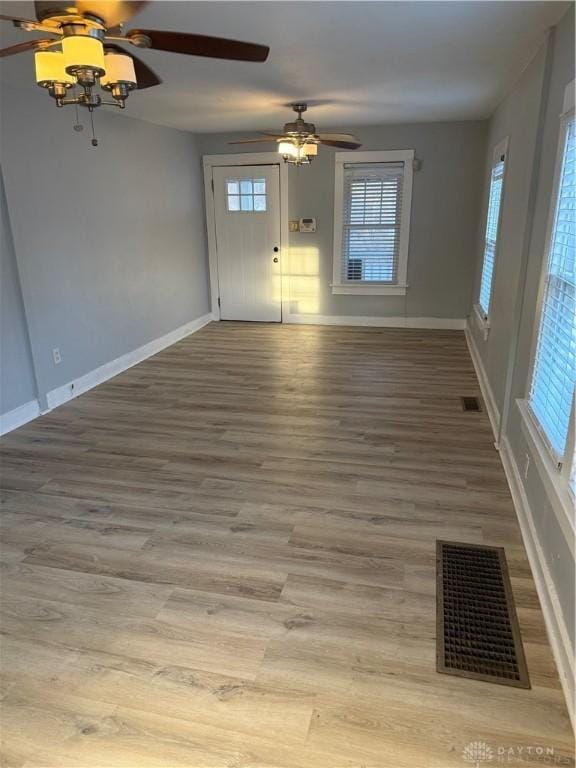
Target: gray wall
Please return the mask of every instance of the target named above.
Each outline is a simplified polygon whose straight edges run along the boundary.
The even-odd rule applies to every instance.
[[[6,202],[2,171],[0,170],[0,310],[0,413],[5,413],[36,399],[36,388],[26,322],[14,252],[11,229]]]
[[[574,78],[574,7],[572,7],[557,26],[547,47],[540,52],[491,120],[486,165],[487,178],[492,145],[505,135],[510,135],[510,163],[507,173],[494,290],[494,311],[488,340],[484,343],[471,322],[475,341],[500,411],[504,415],[503,434],[507,436],[514,459],[523,470],[528,455],[530,464],[527,476],[523,481],[532,512],[535,527],[547,566],[559,597],[566,629],[574,648],[575,610],[574,592],[575,574],[574,559],[537,469],[537,465],[521,426],[521,418],[515,399],[527,397],[537,297],[542,267],[564,92],[565,88]],[[514,365],[508,404],[504,401],[507,362],[511,355]],[[530,216],[528,201],[531,180],[534,187],[535,207]],[[526,281],[522,280],[523,241],[525,241],[524,257],[527,261]],[[543,119],[540,129],[540,146],[536,141],[540,107]],[[544,80],[546,53],[549,57],[548,79]],[[478,258],[480,270],[481,248],[479,244]],[[533,167],[536,176],[529,177]],[[517,326],[513,320],[519,317]]]
[[[202,177],[195,139],[191,134],[130,119],[101,109],[95,114],[100,147],[92,148],[87,129],[81,134],[73,131],[74,115],[69,109],[58,110],[41,89],[14,89],[2,86],[2,154],[7,198],[40,396],[208,312],[208,299]],[[55,366],[51,353],[58,346],[63,362]]]
[[[317,217],[318,232],[314,234],[290,234],[290,286],[291,313],[349,316],[465,318],[468,312],[476,264],[476,245],[487,125],[483,122],[456,122],[353,128],[365,150],[414,149],[422,164],[422,169],[414,174],[408,277],[409,288],[406,296],[366,296],[332,295],[329,285],[332,281],[334,178],[334,150],[322,148],[310,167],[291,168],[289,172],[289,218]],[[198,138],[202,155],[246,151],[274,151],[275,145],[262,145],[260,150],[240,145],[232,146],[226,142],[251,134],[204,135]],[[333,128],[319,126],[327,131]]]

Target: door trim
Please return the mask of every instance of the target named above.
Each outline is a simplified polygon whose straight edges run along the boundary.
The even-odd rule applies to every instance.
[[[289,304],[287,271],[285,267],[288,263],[289,253],[288,192],[288,167],[276,152],[204,155],[203,160],[209,264],[211,313],[217,322],[221,319],[219,303],[218,257],[216,241],[216,230],[215,207],[213,184],[213,167],[261,165],[278,165],[280,173],[280,261],[281,287],[281,322],[285,322],[289,314]]]

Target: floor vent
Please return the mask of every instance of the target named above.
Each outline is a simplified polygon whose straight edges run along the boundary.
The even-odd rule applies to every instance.
[[[461,397],[462,409],[467,412],[481,412],[482,410],[480,403],[479,398],[475,396],[465,396]]]
[[[529,679],[513,599],[504,548],[437,541],[437,672],[530,689]]]

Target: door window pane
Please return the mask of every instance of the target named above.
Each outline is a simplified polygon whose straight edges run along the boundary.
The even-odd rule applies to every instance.
[[[267,206],[266,179],[231,179],[226,181],[227,210],[230,212],[266,212]]]

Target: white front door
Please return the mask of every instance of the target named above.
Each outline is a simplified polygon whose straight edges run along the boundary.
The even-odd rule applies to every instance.
[[[281,322],[280,207],[279,167],[274,165],[230,166],[213,168],[216,240],[220,305],[220,315],[223,320]]]

